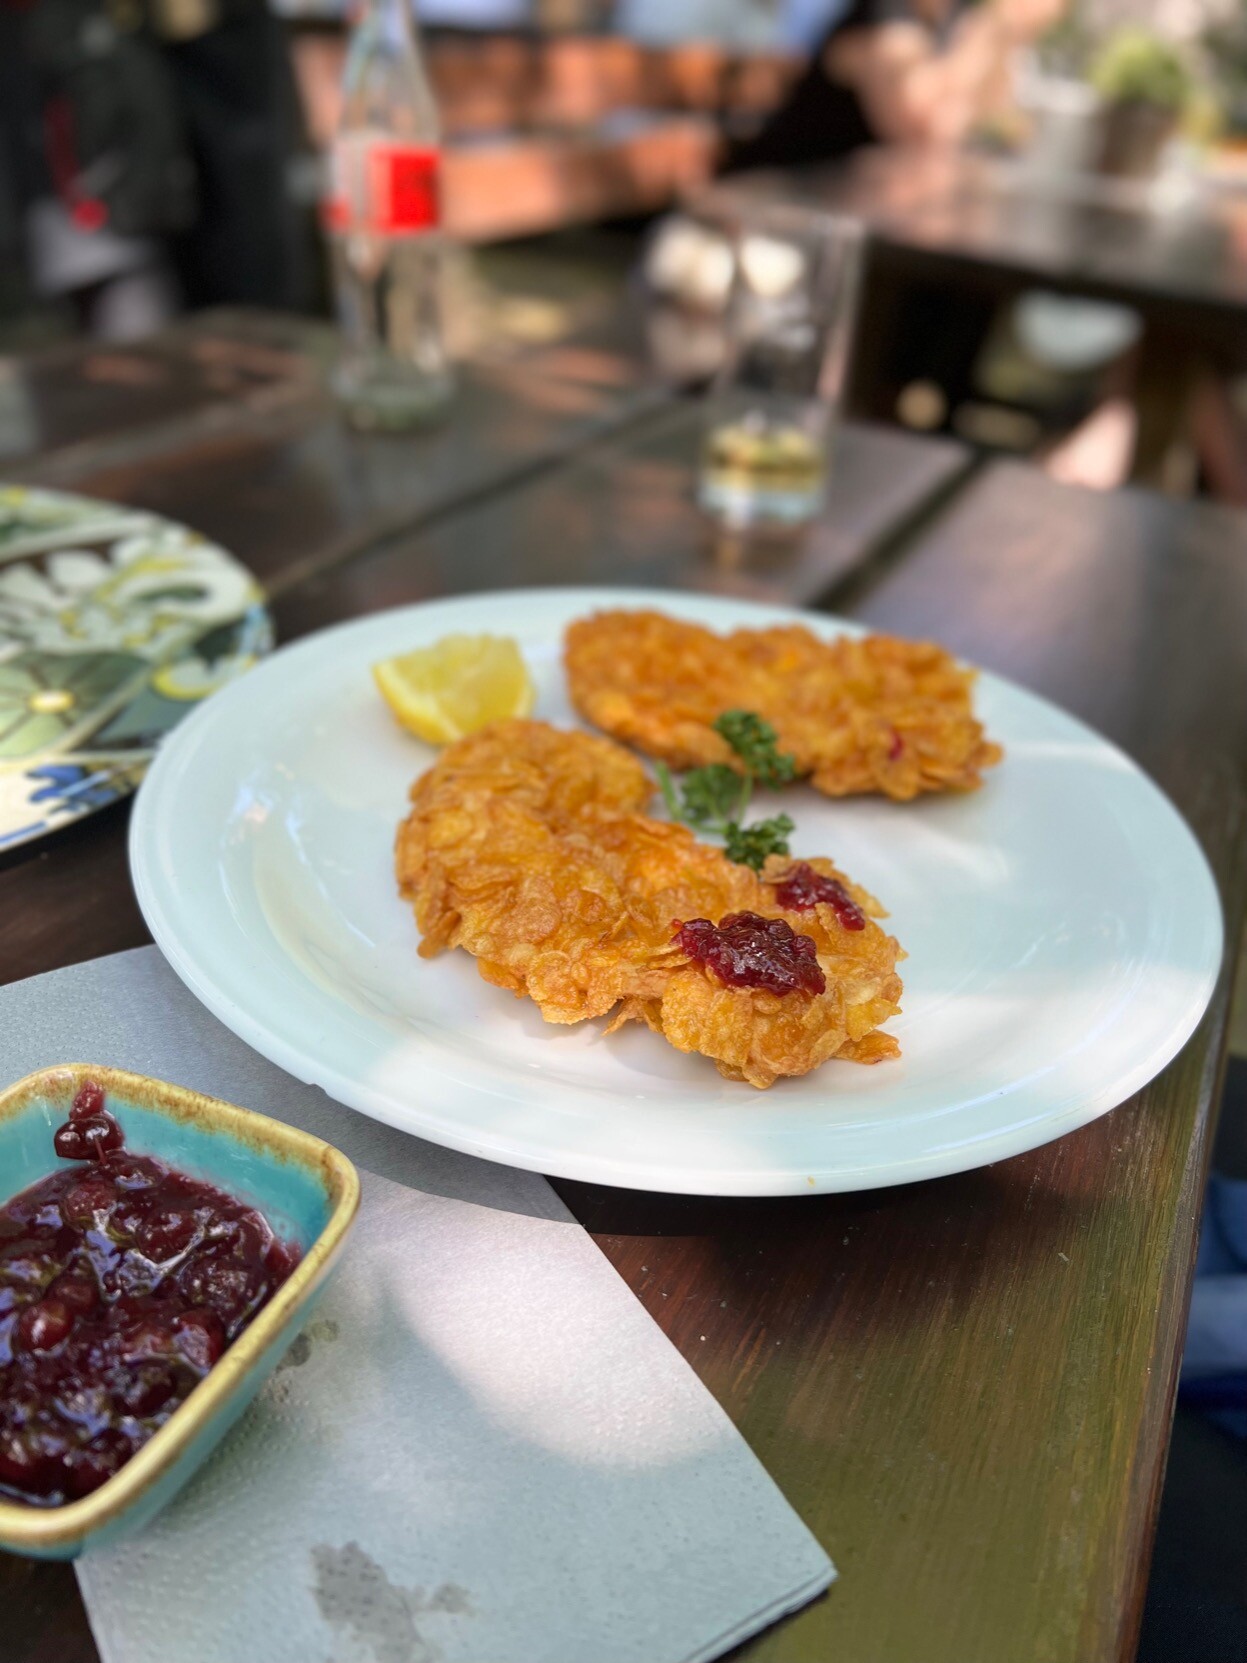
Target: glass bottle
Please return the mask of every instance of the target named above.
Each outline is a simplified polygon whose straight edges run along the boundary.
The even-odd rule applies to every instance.
[[[368,0],[352,34],[344,67],[341,116],[331,155],[326,220],[332,249],[335,289],[343,343],[333,380],[335,393],[352,424],[364,429],[402,430],[429,418],[444,406],[452,387],[441,310],[443,247],[440,225],[440,134],[437,110],[418,44],[409,0]]]

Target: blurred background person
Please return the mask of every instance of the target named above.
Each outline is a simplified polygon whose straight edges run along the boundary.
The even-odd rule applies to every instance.
[[[315,304],[322,285],[316,211],[319,174],[307,146],[285,27],[264,0],[148,0],[185,128],[198,186],[198,208],[193,221],[171,246],[184,297],[189,305],[250,304],[301,311]]]
[[[973,6],[962,0],[849,0],[833,14],[805,72],[783,104],[754,137],[728,147],[727,170],[807,164],[837,159],[864,145],[884,143],[956,143],[1011,101],[1011,72],[1017,55],[1061,20],[1071,0],[993,0]]]
[[[262,0],[39,0],[0,8],[0,196],[5,240],[20,270],[0,304],[40,304],[101,337],[120,338],[147,333],[183,307],[234,302],[305,310],[318,293],[319,259],[311,215],[312,180],[301,178],[302,128],[283,27]]]

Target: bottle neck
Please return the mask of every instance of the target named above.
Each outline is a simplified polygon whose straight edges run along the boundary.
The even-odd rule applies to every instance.
[[[360,26],[376,37],[388,43],[414,43],[417,31],[412,0],[363,0],[360,22]]]

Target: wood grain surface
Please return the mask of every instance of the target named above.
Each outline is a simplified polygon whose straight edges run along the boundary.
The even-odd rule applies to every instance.
[[[0,358],[0,467],[8,468],[26,457],[38,456],[46,466],[58,455],[101,438],[204,421],[207,412],[270,408],[303,396],[316,369],[306,344],[315,331],[306,328],[296,340],[287,329],[275,338],[246,340],[226,327],[189,329],[182,325],[136,343],[86,345],[74,339],[36,353]]]
[[[844,1573],[828,1598],[744,1650],[749,1658],[877,1663],[1075,1663],[1133,1657],[1167,1440],[1226,1022],[1227,976],[1207,1020],[1179,1058],[1145,1091],[1093,1125],[1042,1150],[974,1173],[896,1190],[799,1202],[715,1202],[639,1196],[558,1183],[566,1199],[722,1402]],[[860,576],[838,604],[872,625],[931,636],[1061,702],[1124,746],[1166,789],[1194,826],[1221,885],[1230,944],[1241,937],[1247,877],[1247,644],[1237,623],[1247,612],[1246,522],[1229,512],[1181,507],[1137,492],[1104,496],[1061,489],[1023,466],[997,465],[975,482],[910,550]]]
[[[368,558],[336,565],[281,595],[274,610],[282,640],[348,616],[441,594],[519,585],[604,584],[682,588],[791,605],[810,605],[908,527],[963,478],[972,465],[972,454],[957,442],[920,439],[895,430],[847,424],[835,444],[826,511],[806,535],[758,542],[715,529],[697,510],[693,489],[706,412],[694,402],[600,446],[587,449],[565,467],[516,491],[490,498],[429,527],[380,541]]]
[[[557,364],[462,367],[456,397],[443,421],[405,435],[370,437],[353,432],[340,418],[325,387],[334,335],[313,321],[225,311],[207,315],[132,354],[158,365],[167,382],[155,416],[145,404],[120,401],[111,423],[100,404],[77,420],[78,399],[97,355],[80,347],[20,369],[36,387],[54,370],[55,395],[44,431],[53,441],[39,455],[3,464],[7,478],[87,493],[165,514],[223,544],[253,570],[270,591],[369,548],[378,537],[399,532],[550,467],[612,430],[657,414],[671,402],[670,392],[640,380],[606,383],[559,376]],[[205,360],[227,364],[233,378],[248,373],[264,393],[201,398],[200,367]],[[273,368],[270,380],[259,384],[259,365]]]
[[[642,1195],[568,1183],[557,1185],[623,1276],[720,1400],[842,1571],[832,1593],[743,1649],[749,1658],[854,1663],[1095,1663],[1132,1657],[1167,1436],[1225,1023],[1227,984],[1184,1054],[1145,1092],[1086,1129],[1044,1149],[961,1177],[855,1196],[725,1202]],[[1098,496],[1059,488],[1025,468],[998,464],[969,481],[932,522],[874,541],[848,572],[828,570],[836,606],[891,631],[929,635],[1067,705],[1134,754],[1189,817],[1221,883],[1231,943],[1241,935],[1247,880],[1247,568],[1243,518],[1132,493]],[[567,580],[603,570],[601,541],[672,583],[690,583],[693,525],[655,456],[628,440],[558,473],[408,537],[405,533],[333,573],[291,581],[277,608],[290,631],[449,585]],[[0,863],[0,978],[6,980],[144,940],[124,876],[124,806]],[[70,1571],[7,1559],[0,1566],[6,1613],[0,1657],[75,1663],[95,1658]],[[481,541],[481,525],[510,527],[492,549]]]

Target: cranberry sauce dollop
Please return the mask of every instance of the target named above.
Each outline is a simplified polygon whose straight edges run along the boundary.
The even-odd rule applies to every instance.
[[[727,914],[718,926],[703,918],[677,924],[674,940],[688,957],[707,966],[726,986],[762,989],[780,995],[799,991],[817,995],[826,990],[825,977],[817,961],[815,943],[811,937],[797,934],[785,920],[764,918],[749,911]]]
[[[47,1507],[80,1497],[100,1486],[163,1424],[298,1264],[298,1248],[279,1240],[261,1213],[153,1158],[125,1152],[122,1132],[97,1083],[84,1084],[53,1140],[58,1156],[92,1164],[54,1172],[0,1208],[0,1495]]]
[[[860,931],[866,927],[866,915],[852,899],[842,883],[818,872],[805,862],[796,864],[783,879],[774,886],[777,904],[786,910],[795,911],[809,910],[821,902],[831,907],[839,923],[846,929]]]

